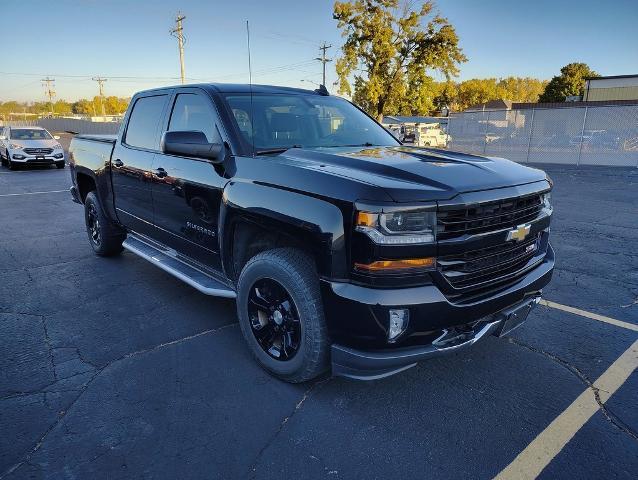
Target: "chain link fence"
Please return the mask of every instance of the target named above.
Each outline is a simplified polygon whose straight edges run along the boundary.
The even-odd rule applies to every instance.
[[[576,165],[638,166],[638,105],[620,106],[569,107],[563,108],[475,111],[451,114],[448,125],[448,148],[462,152],[504,157],[514,161],[526,163],[552,163]]]
[[[82,134],[117,134],[121,124],[120,122],[93,122],[89,120],[65,118],[44,118],[35,120],[22,120],[0,121],[0,125],[17,126],[39,126],[45,128],[52,133],[70,132]]]

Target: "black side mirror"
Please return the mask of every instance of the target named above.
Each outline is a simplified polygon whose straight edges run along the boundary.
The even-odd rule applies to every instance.
[[[201,158],[216,162],[222,161],[221,155],[223,150],[223,145],[219,143],[209,143],[205,134],[200,131],[168,131],[163,134],[161,141],[161,151],[164,153],[188,157]]]

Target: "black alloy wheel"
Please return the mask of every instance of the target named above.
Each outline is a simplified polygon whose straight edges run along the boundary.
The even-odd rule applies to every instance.
[[[318,275],[315,262],[312,257],[300,249],[285,247],[266,250],[253,256],[242,268],[237,284],[237,310],[241,331],[252,353],[260,365],[271,374],[287,382],[298,383],[310,380],[325,372],[329,367],[330,342],[324,315]]]
[[[87,227],[91,241],[99,248],[101,244],[101,240],[99,219],[97,209],[95,204],[91,203],[92,204],[87,205]]]
[[[270,278],[262,278],[255,282],[251,287],[248,299],[248,311],[252,332],[261,348],[271,357],[280,361],[287,361],[293,358],[299,350],[302,332],[298,311],[291,296],[280,283]]]

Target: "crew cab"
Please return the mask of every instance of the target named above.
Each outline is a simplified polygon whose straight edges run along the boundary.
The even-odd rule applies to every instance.
[[[58,141],[61,137],[51,135],[47,130],[41,127],[34,126],[26,127],[19,127],[7,126],[0,130],[0,155],[2,158],[2,164],[13,170],[19,166],[44,165],[56,165],[57,168],[64,168],[65,164],[65,157],[62,145]]]
[[[83,206],[89,242],[97,255],[110,256],[127,249],[206,294],[235,299],[240,328],[256,360],[273,375],[290,382],[308,381],[332,367],[332,374],[359,379],[376,379],[400,372],[427,358],[461,350],[491,335],[503,336],[522,323],[551,279],[555,254],[549,242],[552,183],[544,172],[506,160],[428,148],[406,147],[356,105],[328,94],[324,87],[314,91],[272,86],[207,84],[163,88],[141,92],[133,97],[117,137],[76,135],[70,146],[71,195]]]

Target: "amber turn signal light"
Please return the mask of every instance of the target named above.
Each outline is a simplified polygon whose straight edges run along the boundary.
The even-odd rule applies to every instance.
[[[383,260],[375,261],[369,264],[355,263],[355,268],[362,271],[371,272],[396,271],[411,269],[426,268],[434,266],[435,262],[435,257],[428,257],[426,258],[391,260]]]
[[[367,212],[359,211],[357,214],[356,222],[356,226],[360,226],[375,227],[377,223],[378,214],[371,213]]]

